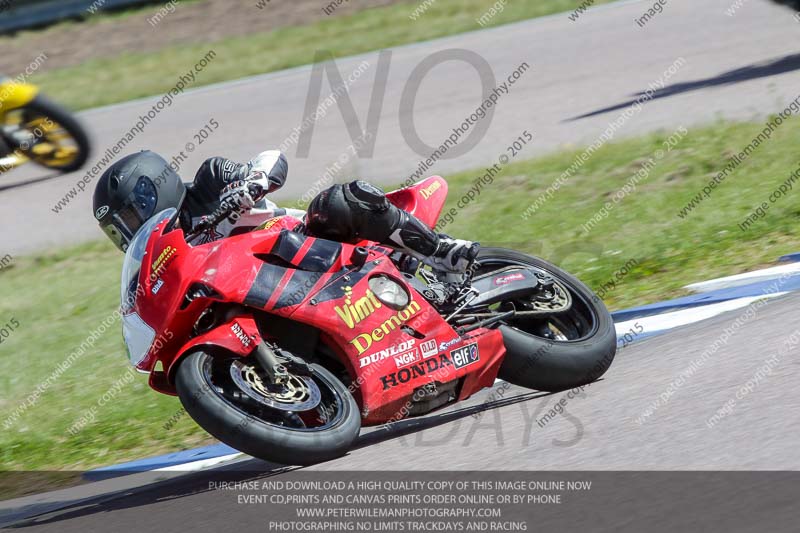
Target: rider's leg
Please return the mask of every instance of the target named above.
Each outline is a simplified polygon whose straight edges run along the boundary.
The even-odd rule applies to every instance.
[[[478,243],[451,238],[444,235],[439,235],[411,214],[398,208],[389,202],[382,190],[363,181],[355,181],[348,184],[337,184],[322,192],[310,203],[306,224],[313,234],[326,238],[345,241],[364,239],[372,240],[400,248],[440,270],[463,272],[476,257],[479,247]]]

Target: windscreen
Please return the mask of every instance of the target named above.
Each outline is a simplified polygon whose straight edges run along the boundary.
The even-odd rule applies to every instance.
[[[163,221],[173,218],[178,211],[174,208],[169,208],[158,213],[143,224],[134,236],[126,253],[121,275],[121,310],[123,314],[130,312],[135,307],[140,269],[149,238],[156,226]]]

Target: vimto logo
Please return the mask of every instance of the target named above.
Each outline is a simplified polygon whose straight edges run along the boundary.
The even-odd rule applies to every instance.
[[[348,286],[343,288],[345,293],[344,304],[341,306],[335,306],[334,310],[340,318],[350,329],[354,329],[356,324],[361,322],[368,317],[378,309],[382,307],[381,303],[369,289],[366,290],[365,296],[353,301],[352,294],[352,288]]]

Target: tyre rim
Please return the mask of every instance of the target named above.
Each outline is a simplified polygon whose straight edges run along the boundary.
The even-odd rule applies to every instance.
[[[312,376],[297,376],[292,374],[285,384],[278,386],[270,383],[265,372],[244,360],[209,357],[204,361],[202,371],[204,379],[210,389],[225,403],[249,420],[255,419],[260,423],[278,429],[305,432],[319,432],[339,425],[345,419],[345,401],[326,377],[315,371]]]
[[[10,143],[13,149],[18,150],[31,159],[43,165],[57,167],[69,165],[78,158],[80,151],[77,141],[67,129],[53,119],[30,110],[21,109],[8,114],[3,129],[4,136]]]
[[[522,261],[500,258],[488,258],[480,260],[474,277],[496,273],[519,267],[532,270],[540,279],[547,278],[552,279],[556,297],[552,302],[562,301],[568,297],[569,308],[559,312],[559,306],[543,302],[533,302],[534,298],[504,302],[499,307],[501,312],[512,308],[519,310],[530,308],[545,311],[548,305],[552,306],[553,314],[536,317],[516,317],[503,322],[509,326],[531,335],[557,342],[578,342],[590,337],[597,331],[599,318],[594,305],[566,279],[557,273],[543,267]]]
[[[265,405],[276,409],[288,411],[306,411],[317,406],[321,399],[321,393],[316,383],[309,377],[291,375],[287,381],[280,386],[268,387],[258,374],[253,366],[237,360],[232,363],[230,367],[231,377],[240,390],[253,399]]]

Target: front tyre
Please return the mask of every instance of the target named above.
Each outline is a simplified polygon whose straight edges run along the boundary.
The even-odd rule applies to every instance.
[[[616,352],[617,340],[613,320],[603,303],[586,285],[565,271],[541,259],[515,251],[499,248],[483,248],[478,257],[479,268],[476,275],[517,267],[530,267],[553,280],[568,293],[572,304],[566,311],[550,315],[515,318],[500,326],[507,352],[499,373],[499,377],[513,384],[532,389],[551,392],[569,389],[595,381],[605,373],[612,363]],[[505,304],[523,310],[529,302],[521,301],[512,301]]]
[[[31,102],[20,108],[9,111],[2,127],[4,139],[12,150],[18,151],[34,162],[47,168],[64,172],[70,172],[80,169],[86,162],[90,153],[90,142],[85,129],[70,112],[40,93]]]
[[[283,385],[277,386],[269,382],[266,376],[252,359],[214,357],[204,352],[194,352],[181,361],[176,374],[176,387],[181,403],[192,418],[206,431],[221,441],[247,454],[267,461],[295,465],[308,465],[325,461],[344,455],[351,447],[360,432],[360,415],[357,405],[346,387],[330,372],[318,365],[310,365],[311,371],[309,376],[293,376]]]

